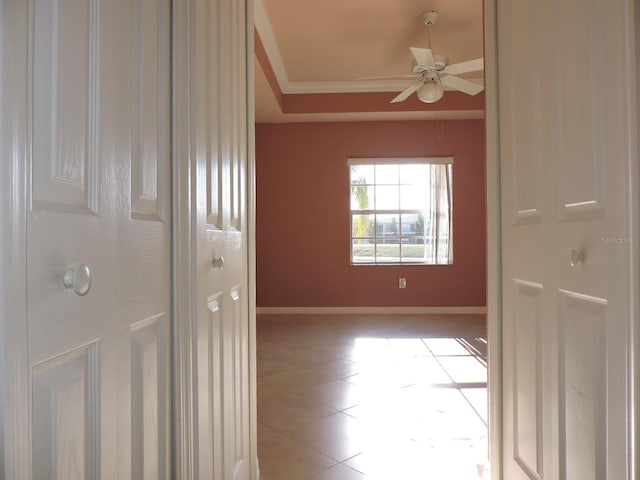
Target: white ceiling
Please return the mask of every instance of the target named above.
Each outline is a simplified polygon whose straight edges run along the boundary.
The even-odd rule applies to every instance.
[[[325,0],[321,2],[305,0],[255,0],[255,25],[281,92],[285,94],[355,92],[398,92],[411,83],[412,79],[365,81],[363,77],[391,75],[405,75],[411,73],[412,57],[408,47],[428,47],[428,37],[422,14],[433,9],[439,13],[437,23],[432,27],[431,44],[433,52],[448,55],[450,64],[483,57],[483,43],[482,0]],[[255,62],[256,121],[304,121],[317,119],[330,120],[343,119],[428,118],[436,115],[435,110],[406,112],[348,112],[319,114],[315,113],[282,114],[260,64]],[[456,118],[463,114],[459,112],[439,111],[440,118]],[[467,115],[478,117],[479,113],[475,110]],[[389,100],[396,95],[389,93]]]

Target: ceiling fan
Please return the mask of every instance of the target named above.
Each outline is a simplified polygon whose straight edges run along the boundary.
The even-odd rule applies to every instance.
[[[457,77],[456,75],[483,70],[484,66],[483,58],[476,59],[449,65],[447,56],[433,53],[431,49],[431,27],[436,21],[439,14],[433,10],[424,14],[423,19],[429,30],[428,41],[428,48],[409,47],[415,61],[411,74],[404,77],[419,77],[419,79],[410,85],[392,100],[391,103],[398,103],[404,101],[415,92],[420,100],[425,103],[434,103],[441,99],[444,93],[444,87],[471,95],[475,95],[481,92],[485,87],[469,80]]]

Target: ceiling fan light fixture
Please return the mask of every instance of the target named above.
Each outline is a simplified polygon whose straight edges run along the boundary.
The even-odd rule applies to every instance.
[[[417,91],[417,95],[420,101],[430,104],[436,102],[442,98],[444,92],[443,87],[440,81],[436,80],[427,80]]]

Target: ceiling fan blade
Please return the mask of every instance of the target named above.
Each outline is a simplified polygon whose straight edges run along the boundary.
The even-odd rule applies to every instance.
[[[443,85],[452,89],[463,92],[469,95],[475,95],[479,93],[484,90],[484,87],[468,80],[463,79],[453,76],[450,75],[446,76],[442,76],[441,81]]]
[[[432,51],[428,49],[414,47],[410,47],[410,50],[414,57],[417,63],[422,66],[426,66],[430,68],[435,68],[435,64]]]
[[[484,69],[484,62],[483,58],[478,58],[480,59],[476,59],[458,63],[449,65],[444,69],[444,73],[453,74],[455,75],[465,73],[479,71]]]
[[[408,87],[397,96],[393,99],[392,99],[390,103],[397,103],[401,102],[405,100],[412,94],[417,91],[424,82],[423,80],[418,80],[420,81],[415,82]]]
[[[419,74],[408,74],[406,75],[394,75],[382,76],[364,77],[356,78],[355,80],[359,81],[360,80],[371,80],[392,79],[393,79],[416,78],[422,76]]]

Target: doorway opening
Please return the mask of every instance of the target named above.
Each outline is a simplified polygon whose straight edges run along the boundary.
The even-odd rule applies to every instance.
[[[277,86],[282,72],[262,63],[268,54],[256,27],[256,85],[270,85],[271,99],[256,91],[256,110],[271,110],[257,122],[257,283],[258,454],[264,478],[411,478],[397,471],[391,477],[383,463],[415,469],[415,475],[430,471],[424,460],[443,478],[489,479],[487,456],[487,305],[496,301],[487,298],[487,265],[496,259],[487,257],[487,170],[484,96],[474,97],[477,109],[466,113],[464,118],[412,117],[408,111],[374,117],[340,115],[336,109],[345,107],[345,95],[337,106],[331,102],[339,96],[326,93],[314,107],[311,99],[321,96],[287,94]],[[456,256],[452,266],[349,266],[349,189],[347,157],[399,157],[424,156],[445,157],[454,156],[454,182],[453,243]],[[406,307],[452,305],[473,306],[469,315],[391,315],[382,307],[376,315],[345,315],[361,306],[375,305]],[[450,331],[432,328],[455,319],[476,322],[479,330],[468,336],[453,320]],[[399,434],[391,449],[391,433],[403,431],[402,425],[412,425],[411,434]],[[364,359],[374,344],[380,348],[369,364]],[[416,321],[420,328],[403,332],[406,321]],[[276,240],[264,242],[268,232],[278,232]],[[410,363],[437,365],[431,371]],[[401,352],[407,356],[401,361],[390,361]],[[449,409],[456,405],[467,406],[458,413]],[[372,324],[380,328],[374,333],[368,331]],[[408,400],[409,392],[416,393],[416,400]],[[284,110],[299,113],[284,117]],[[393,421],[393,404],[399,416]],[[386,322],[386,332],[377,322]],[[265,177],[272,188],[265,189]],[[319,332],[326,325],[331,331]]]

